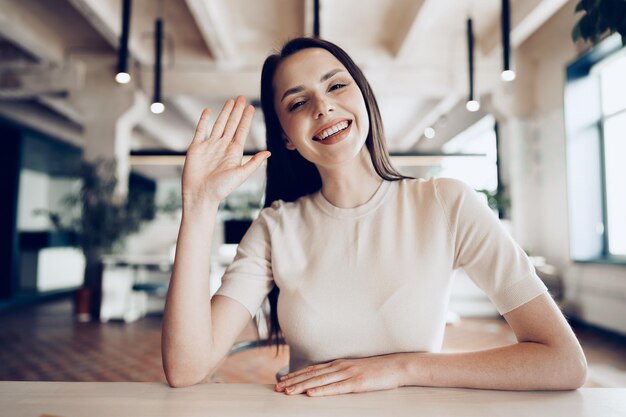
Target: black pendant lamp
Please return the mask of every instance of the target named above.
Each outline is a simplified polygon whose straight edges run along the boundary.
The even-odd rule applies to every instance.
[[[159,114],[163,112],[165,108],[161,98],[161,87],[162,65],[162,60],[163,22],[161,18],[158,18],[155,23],[155,49],[154,72],[154,81],[153,100],[150,109],[152,113]]]
[[[320,36],[320,0],[314,0],[314,5],[313,26],[313,37],[315,38],[319,38]]]
[[[120,43],[118,50],[118,64],[115,79],[118,83],[123,84],[129,83],[132,80],[128,68],[128,45],[130,28],[131,10],[131,0],[123,0],[122,9],[122,19]]]
[[[504,81],[513,81],[516,76],[515,72],[511,69],[510,60],[510,0],[502,0],[501,17],[503,56],[503,70],[501,74],[501,79]]]
[[[468,53],[468,67],[469,89],[468,102],[467,100],[466,106],[467,110],[473,112],[480,110],[480,105],[479,101],[475,98],[474,77],[474,39],[473,32],[472,19],[468,17],[467,24],[467,31]]]

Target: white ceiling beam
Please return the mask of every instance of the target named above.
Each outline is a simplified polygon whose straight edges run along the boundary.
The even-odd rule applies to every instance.
[[[233,37],[224,23],[224,17],[225,11],[221,9],[219,1],[197,0],[186,0],[187,5],[206,44],[216,62],[231,62],[237,59],[237,49],[232,41]]]
[[[399,7],[402,7],[402,12],[403,18],[395,27],[395,32],[389,46],[390,53],[395,57],[404,56],[410,48],[412,41],[416,39],[418,33],[419,15],[426,0],[415,0],[410,2],[408,7],[404,4],[399,3]]]
[[[83,121],[83,118],[79,111],[74,108],[66,98],[62,98],[54,96],[44,95],[40,95],[36,100],[40,103],[55,111],[65,117],[69,120],[77,124],[82,125]]]
[[[64,93],[77,86],[83,85],[83,75],[79,67],[68,62],[63,62],[59,64],[48,62],[33,63],[31,62],[10,62],[0,64],[0,98],[5,99],[21,99],[34,98],[43,94],[53,94]]]
[[[119,38],[121,35],[121,7],[113,7],[117,4],[119,6],[119,2],[96,0],[66,0],[74,7],[116,51],[119,46]],[[134,13],[142,12],[138,7],[134,7],[131,11],[131,28],[129,40],[129,50],[132,57],[144,65],[148,65],[153,62],[152,49],[144,38],[133,29],[133,24],[137,19],[133,18]]]
[[[514,49],[518,47],[544,24],[562,7],[569,1],[567,0],[524,0],[512,3],[511,8],[511,31],[510,36],[511,48]],[[483,33],[478,35],[478,47],[484,55],[489,55],[496,52],[501,46],[501,19],[499,13],[497,18],[491,26]]]
[[[0,0],[0,36],[6,39],[40,60],[54,62],[62,62],[64,58],[65,49],[62,38],[50,27],[42,23],[40,18],[31,12],[28,8],[28,1]]]

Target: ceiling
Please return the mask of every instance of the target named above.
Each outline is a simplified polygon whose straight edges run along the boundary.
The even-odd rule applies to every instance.
[[[473,119],[450,117],[462,107],[468,90],[467,83],[466,18],[473,16],[476,41],[476,81],[479,95],[486,96],[501,88],[500,0],[321,0],[320,18],[321,36],[344,47],[361,67],[372,85],[380,105],[391,151],[437,151],[443,143],[442,135],[431,141],[423,137],[424,128],[435,123],[445,114],[450,131],[466,128]],[[165,28],[163,93],[166,110],[161,116],[146,112],[135,129],[132,147],[136,149],[160,148],[182,150],[187,146],[202,108],[211,107],[217,110],[225,99],[241,94],[252,100],[258,100],[261,67],[265,56],[290,38],[312,34],[313,0],[133,0],[130,44],[132,87],[151,97],[154,55],[153,33],[155,19],[162,14]],[[67,99],[69,90],[81,88],[75,64],[89,55],[110,56],[111,78],[115,71],[116,52],[121,31],[121,0],[0,0],[0,115],[54,130],[61,137],[80,144],[84,113]],[[566,0],[511,0],[512,47],[517,48],[565,4]],[[259,111],[246,147],[250,149],[264,149],[264,129],[261,115]]]

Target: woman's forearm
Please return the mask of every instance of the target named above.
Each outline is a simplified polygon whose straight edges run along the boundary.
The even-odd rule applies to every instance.
[[[402,370],[403,380],[401,385],[513,390],[565,390],[579,388],[585,382],[586,372],[586,362],[584,356],[573,350],[560,349],[539,343],[531,342],[522,342],[513,345],[480,351],[464,353],[401,353],[397,358]]]
[[[211,307],[209,281],[211,256],[211,242],[219,204],[207,202],[199,206],[184,209],[176,247],[176,254],[165,307],[162,336],[162,353],[164,370],[169,383],[174,386],[188,385],[199,382],[210,370],[210,355],[212,343]]]

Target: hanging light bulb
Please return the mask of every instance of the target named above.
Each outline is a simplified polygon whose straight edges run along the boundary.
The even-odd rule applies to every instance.
[[[150,106],[151,113],[158,114],[164,113],[163,112],[165,108],[164,104],[160,102],[153,102]]]
[[[475,112],[479,110],[480,108],[480,103],[476,100],[469,100],[466,104],[466,109],[471,112]]]
[[[512,70],[503,70],[501,74],[501,79],[504,81],[509,82],[515,80],[516,76],[516,73]]]
[[[151,111],[156,114],[160,114],[164,111],[165,107],[161,99],[161,78],[162,68],[161,64],[162,58],[162,39],[163,23],[161,18],[158,18],[155,23],[155,51],[154,74],[154,92],[153,101],[150,107]]]
[[[118,51],[118,62],[117,73],[115,77],[116,82],[123,84],[127,84],[132,80],[128,68],[128,46],[130,26],[131,10],[131,0],[123,0],[122,21],[122,30],[120,39],[120,43]]]
[[[513,81],[516,77],[515,72],[510,67],[510,0],[502,0],[501,15],[502,38],[503,54],[503,70],[501,74],[501,80],[508,82]]]
[[[426,127],[424,131],[424,136],[429,139],[431,139],[435,137],[436,133],[433,127]]]
[[[477,111],[481,107],[478,101],[475,97],[474,74],[474,41],[472,23],[472,19],[468,17],[467,22],[467,31],[468,53],[468,68],[469,90],[468,100],[466,104],[466,110],[473,112]]]

